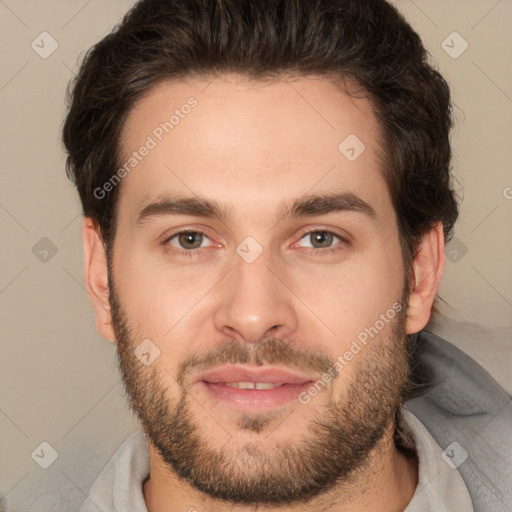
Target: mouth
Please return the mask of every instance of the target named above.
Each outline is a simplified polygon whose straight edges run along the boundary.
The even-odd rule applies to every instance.
[[[252,368],[245,366],[230,365],[203,374],[196,380],[210,399],[214,399],[237,409],[250,410],[263,410],[277,407],[298,399],[298,395],[309,387],[315,380],[313,376],[294,373],[286,369],[272,368]]]

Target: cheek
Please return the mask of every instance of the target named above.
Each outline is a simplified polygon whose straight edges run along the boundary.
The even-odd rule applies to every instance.
[[[119,243],[115,257],[114,274],[118,294],[134,335],[139,338],[159,339],[174,325],[181,308],[184,304],[182,296],[185,292],[182,283],[177,275],[175,280],[162,274],[161,270],[151,263],[150,259],[140,251],[133,247],[128,249]]]
[[[193,352],[203,352],[209,348],[200,346],[201,340],[205,338],[205,330],[211,325],[212,311],[211,307],[207,310],[209,292],[219,279],[213,270],[207,273],[201,272],[199,266],[178,269],[156,262],[149,257],[146,252],[133,250],[125,252],[126,256],[117,261],[115,275],[120,301],[127,318],[136,345],[147,339],[151,340],[160,350],[156,365],[175,377],[178,370],[178,364],[189,356]],[[163,374],[164,380],[171,379],[170,375]]]
[[[314,316],[316,325],[320,328],[327,340],[339,346],[339,350],[343,350],[345,344],[367,327],[372,325],[400,300],[402,294],[403,276],[400,252],[388,246],[385,253],[374,251],[352,257],[339,264],[333,265],[311,265],[307,267],[297,267],[287,273],[286,282],[305,306],[299,305],[304,315]]]

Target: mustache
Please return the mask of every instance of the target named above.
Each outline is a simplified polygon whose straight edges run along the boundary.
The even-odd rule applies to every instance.
[[[299,346],[283,339],[269,338],[257,344],[249,344],[236,340],[230,340],[217,347],[213,350],[201,355],[193,354],[181,363],[176,380],[182,386],[186,383],[187,378],[194,369],[203,371],[224,364],[253,364],[258,366],[279,364],[288,368],[294,368],[298,370],[323,374],[334,365],[334,361],[318,349],[307,348]]]

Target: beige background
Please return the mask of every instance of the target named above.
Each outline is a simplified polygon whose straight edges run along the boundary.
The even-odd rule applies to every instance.
[[[76,511],[95,477],[119,445],[137,426],[124,403],[113,345],[103,341],[95,331],[92,309],[83,286],[79,200],[65,173],[60,131],[64,115],[64,91],[84,51],[108,32],[133,2],[126,0],[57,1],[0,0],[1,54],[0,96],[2,137],[1,158],[0,220],[3,233],[0,274],[1,341],[0,366],[0,490],[6,493],[10,511]],[[512,0],[400,0],[396,2],[417,31],[452,87],[458,125],[453,135],[455,175],[463,202],[455,240],[449,245],[447,266],[440,292],[440,308],[446,317],[437,318],[431,327],[475,357],[511,392],[512,342],[512,72],[510,53],[512,46]],[[30,455],[44,441],[58,451],[58,459],[47,469],[42,469]],[[51,49],[49,38],[40,34],[48,31],[59,47],[45,60],[30,45],[39,43],[39,53]],[[470,46],[456,59],[444,50],[459,53],[465,42],[452,32],[457,31]]]

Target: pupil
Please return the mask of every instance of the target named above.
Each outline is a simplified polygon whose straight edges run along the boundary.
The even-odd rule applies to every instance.
[[[315,243],[319,243],[321,247],[324,247],[329,246],[332,241],[332,234],[324,232],[319,232],[315,233],[313,238],[314,240],[313,245],[315,245]]]
[[[199,233],[182,233],[180,236],[180,244],[186,248],[195,248],[200,247],[202,241],[201,234]]]

